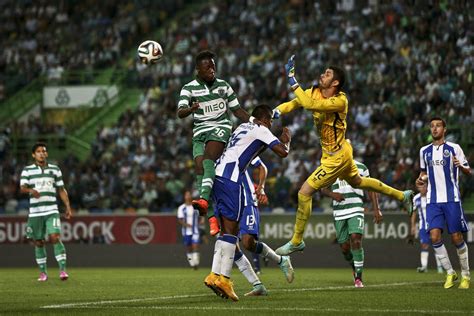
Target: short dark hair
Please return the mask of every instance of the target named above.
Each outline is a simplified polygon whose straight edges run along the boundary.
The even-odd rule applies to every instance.
[[[38,147],[46,147],[46,143],[42,142],[36,142],[32,147],[32,153],[36,153],[35,152]]]
[[[339,67],[335,66],[329,66],[328,68],[332,70],[333,70],[333,80],[339,80],[338,91],[342,90],[343,87],[345,83],[345,73],[343,69]]]
[[[273,111],[271,107],[265,104],[260,104],[262,105],[258,105],[252,112],[252,116],[259,120],[267,119],[271,119]]]
[[[446,126],[446,121],[442,118],[438,116],[434,116],[436,117],[432,117],[430,120],[430,125],[432,121],[437,120],[442,121],[443,127],[445,127],[446,129],[447,124]]]
[[[205,50],[198,53],[195,58],[195,63],[196,65],[203,60],[207,59],[211,59],[215,58],[216,54],[209,50]]]

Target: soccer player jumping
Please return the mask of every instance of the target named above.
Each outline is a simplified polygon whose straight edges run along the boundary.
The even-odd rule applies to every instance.
[[[196,71],[196,78],[182,87],[178,104],[178,118],[184,118],[193,114],[193,156],[195,163],[195,170],[197,177],[197,188],[200,193],[200,198],[192,202],[194,207],[198,209],[201,215],[208,215],[210,227],[210,234],[214,236],[219,232],[219,227],[213,212],[208,213],[209,200],[215,176],[215,161],[220,157],[231,134],[232,124],[227,109],[231,110],[235,116],[243,122],[248,122],[251,117],[245,110],[240,107],[237,97],[233,89],[227,82],[216,77],[216,65],[214,60],[215,54],[210,51],[202,51],[195,57]]]
[[[306,180],[298,192],[298,206],[293,237],[289,242],[276,250],[279,255],[287,255],[296,251],[302,251],[305,247],[303,236],[307,222],[312,210],[312,196],[316,191],[329,186],[339,178],[345,180],[353,187],[376,192],[384,194],[403,202],[410,216],[413,211],[412,199],[413,190],[400,191],[389,186],[374,178],[366,178],[360,176],[356,165],[353,159],[352,147],[346,140],[345,135],[347,124],[346,120],[348,112],[348,101],[346,95],[342,90],[345,80],[345,73],[340,67],[331,66],[320,75],[318,87],[313,87],[303,91],[295,77],[294,54],[285,66],[288,81],[296,96],[293,100],[279,105],[274,111],[274,119],[301,107],[312,112],[315,126],[319,135],[323,152],[320,165]]]
[[[466,175],[471,175],[471,170],[460,145],[445,140],[446,128],[446,123],[442,118],[436,117],[431,119],[430,124],[431,135],[433,139],[432,143],[420,148],[420,163],[421,171],[416,183],[419,187],[427,182],[428,186],[426,197],[427,201],[426,212],[429,233],[434,250],[443,267],[447,272],[447,277],[444,285],[446,289],[453,287],[458,277],[451,264],[446,248],[443,243],[441,234],[446,224],[453,243],[456,247],[461,267],[462,279],[459,286],[460,289],[468,289],[470,285],[470,275],[468,257],[468,248],[462,233],[469,231],[461,204],[458,180],[460,171]]]

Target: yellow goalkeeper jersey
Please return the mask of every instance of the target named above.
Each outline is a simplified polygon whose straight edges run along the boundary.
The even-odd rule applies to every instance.
[[[277,108],[282,114],[288,113],[298,108],[302,107],[312,112],[315,126],[321,142],[322,149],[328,153],[332,153],[337,151],[341,148],[345,138],[345,134],[347,127],[346,119],[348,111],[348,101],[344,92],[339,92],[334,96],[326,99],[322,94],[319,88],[313,87],[303,91],[300,86],[294,91],[297,97],[291,101],[280,104]]]

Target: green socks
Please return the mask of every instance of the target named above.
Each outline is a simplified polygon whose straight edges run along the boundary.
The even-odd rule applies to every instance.
[[[361,278],[362,276],[364,261],[364,252],[363,248],[361,248],[359,249],[351,250],[353,256],[354,264],[356,275],[356,277]]]
[[[47,267],[46,262],[47,260],[46,251],[45,247],[35,247],[35,253],[36,261],[39,267],[40,271],[40,272],[47,273]]]
[[[213,160],[209,159],[205,159],[203,162],[203,166],[204,172],[200,190],[200,196],[208,202],[210,198],[210,194],[212,189],[215,176],[215,163]]]
[[[55,257],[58,263],[60,271],[65,271],[66,267],[66,253],[65,248],[62,242],[60,241],[55,244],[54,245],[54,251]]]

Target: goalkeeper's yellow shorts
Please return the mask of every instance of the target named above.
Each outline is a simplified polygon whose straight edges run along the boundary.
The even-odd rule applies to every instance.
[[[343,179],[349,179],[359,174],[357,167],[353,159],[352,146],[345,140],[341,148],[341,149],[334,153],[328,153],[324,151],[323,152],[321,160],[321,164],[307,179],[308,184],[316,190],[328,187],[334,183],[338,178]]]

